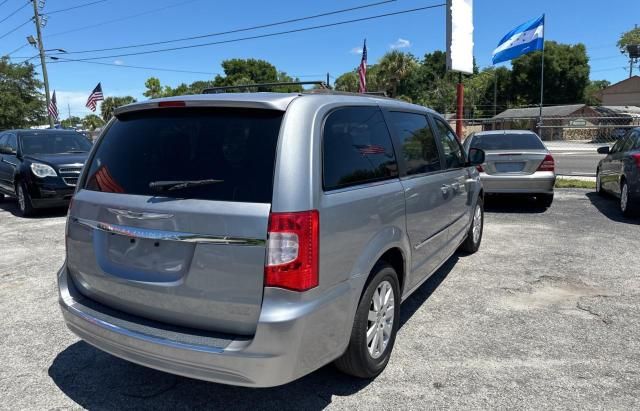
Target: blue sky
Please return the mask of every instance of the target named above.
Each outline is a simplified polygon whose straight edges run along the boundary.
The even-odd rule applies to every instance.
[[[323,78],[328,71],[334,77],[357,66],[360,58],[357,50],[366,36],[370,63],[374,63],[386,52],[395,47],[422,57],[424,53],[445,48],[445,8],[441,7],[424,11],[334,27],[274,37],[157,54],[108,58],[100,61],[117,65],[131,65],[203,72],[212,74],[179,73],[82,63],[48,64],[51,88],[57,90],[61,117],[66,117],[68,103],[74,116],[89,113],[83,106],[88,94],[100,80],[106,96],[129,94],[141,100],[145,80],[151,76],[159,77],[163,84],[172,85],[210,78],[221,71],[220,61],[231,58],[260,58],[272,62],[279,69],[305,80]],[[311,15],[375,2],[375,0],[310,1],[188,0],[108,0],[86,7],[51,15],[43,32],[45,47],[76,51],[150,42],[235,29]],[[640,22],[640,0],[541,0],[537,1],[495,0],[474,0],[475,42],[474,53],[480,67],[489,66],[492,51],[501,37],[514,26],[546,12],[545,38],[565,43],[585,43],[591,61],[591,78],[617,82],[628,75],[628,64],[615,46],[620,34]],[[444,0],[399,0],[362,10],[253,31],[181,43],[145,48],[150,49],[228,39],[305,27],[442,3]],[[25,36],[34,33],[33,24],[28,24],[0,40],[0,54],[8,53],[25,43]],[[26,7],[0,25],[0,36],[27,20],[32,7]],[[45,12],[62,9],[96,0],[46,0]],[[0,9],[0,21],[23,4],[25,0],[8,0]],[[64,33],[70,30],[116,19],[122,20],[95,28]],[[36,50],[29,46],[14,53],[12,57],[33,56]],[[101,55],[119,54],[143,49],[107,51]],[[100,55],[100,53],[68,56],[76,58]],[[142,13],[147,14],[133,18],[122,18]]]

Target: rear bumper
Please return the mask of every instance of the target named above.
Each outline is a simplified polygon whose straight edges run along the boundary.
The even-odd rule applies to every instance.
[[[515,174],[511,175],[490,175],[482,172],[480,176],[484,189],[485,193],[490,194],[506,193],[523,194],[552,194],[556,178],[555,173],[551,172],[544,172],[540,171],[529,175],[519,175]]]
[[[312,301],[293,302],[285,290],[266,289],[260,319],[254,336],[223,339],[177,338],[175,333],[158,333],[145,331],[145,325],[127,326],[127,322],[110,321],[107,317],[98,315],[83,302],[84,297],[78,293],[69,276],[65,266],[58,272],[59,299],[64,319],[69,329],[85,341],[102,350],[126,360],[166,372],[209,381],[242,386],[265,387],[281,385],[294,380],[330,362],[342,354],[346,348],[353,319],[348,313],[352,311],[351,286],[347,281],[338,285]],[[287,304],[283,304],[283,298],[289,297]]]

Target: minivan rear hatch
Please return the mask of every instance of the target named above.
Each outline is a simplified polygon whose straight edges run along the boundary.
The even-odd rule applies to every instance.
[[[283,114],[280,110],[212,107],[174,107],[121,113],[104,133],[87,164],[80,187],[74,198],[67,229],[67,266],[76,287],[87,297],[112,308],[145,318],[180,326],[245,335],[254,334],[261,308],[265,259],[265,245],[272,193],[276,148]]]

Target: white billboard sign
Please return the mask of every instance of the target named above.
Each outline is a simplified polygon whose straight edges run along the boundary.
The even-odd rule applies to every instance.
[[[447,0],[447,68],[450,70],[469,74],[473,73],[473,48],[474,44],[473,39],[473,0]]]

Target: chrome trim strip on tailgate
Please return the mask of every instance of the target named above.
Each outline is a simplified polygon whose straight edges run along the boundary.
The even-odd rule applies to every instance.
[[[261,246],[265,246],[266,242],[264,239],[247,238],[224,236],[216,236],[204,234],[170,231],[149,229],[99,222],[80,218],[72,217],[72,221],[90,228],[110,233],[145,239],[173,241],[195,243],[202,243],[222,245]]]

